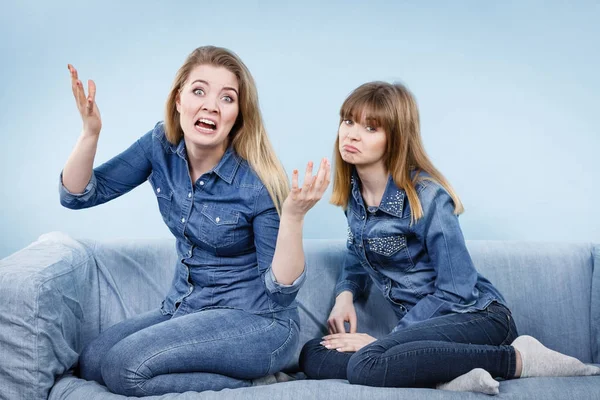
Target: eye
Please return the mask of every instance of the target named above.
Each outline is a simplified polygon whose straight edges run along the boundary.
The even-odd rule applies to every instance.
[[[346,125],[351,126],[353,125],[353,121],[349,119],[345,119],[344,121],[343,119],[343,123]]]
[[[231,96],[227,95],[226,95],[222,97],[223,100],[229,103],[233,103],[234,101],[234,100]]]
[[[196,95],[200,96],[205,94],[203,89],[199,88],[196,89],[195,90],[194,88],[193,93]]]
[[[377,130],[377,128],[372,126],[367,125],[366,127],[365,125],[365,129],[369,132],[376,132]]]

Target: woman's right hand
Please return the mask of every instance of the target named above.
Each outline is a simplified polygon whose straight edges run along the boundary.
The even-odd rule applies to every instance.
[[[78,78],[77,70],[70,64],[67,65],[70,72],[73,95],[74,95],[78,109],[81,115],[83,123],[83,135],[93,137],[97,137],[100,133],[102,125],[100,113],[95,101],[96,88],[95,84],[92,80],[88,80],[88,94],[86,97],[82,83]]]
[[[353,297],[352,293],[348,291],[344,291],[337,296],[335,304],[331,311],[327,321],[330,334],[341,333],[346,333],[344,322],[348,322],[350,326],[350,333],[356,333],[357,327],[357,320],[355,308],[353,304]]]

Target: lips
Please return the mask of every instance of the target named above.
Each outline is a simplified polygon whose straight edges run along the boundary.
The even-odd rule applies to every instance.
[[[345,145],[341,148],[345,151],[351,153],[358,153],[359,151],[356,147],[349,145]]]
[[[217,124],[214,120],[206,118],[200,118],[195,122],[195,126],[198,131],[205,133],[213,133],[215,132],[217,128]]]

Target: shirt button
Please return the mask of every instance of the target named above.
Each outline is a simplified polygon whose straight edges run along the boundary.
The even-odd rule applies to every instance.
[[[183,224],[185,222],[185,218],[182,218],[181,221]]]
[[[363,216],[362,214],[361,219],[364,220],[365,218],[364,214]]]
[[[157,193],[160,193],[161,191],[160,187],[159,189],[158,187],[156,190]]]
[[[188,194],[188,198],[191,198],[192,197],[192,193],[190,191]]]
[[[218,217],[217,216],[215,220],[218,224],[220,222],[220,218]]]
[[[199,183],[202,187],[204,185],[204,181],[200,181]]]
[[[192,255],[192,251],[191,248],[188,252],[188,256],[191,256]]]

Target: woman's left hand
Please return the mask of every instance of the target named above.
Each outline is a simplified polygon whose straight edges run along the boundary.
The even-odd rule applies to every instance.
[[[294,217],[299,219],[303,219],[304,215],[321,199],[330,182],[330,174],[331,166],[326,157],[321,162],[319,169],[316,175],[312,177],[313,163],[311,160],[307,166],[302,187],[298,187],[298,171],[294,170],[292,176],[292,189],[288,196],[284,202],[282,215]]]
[[[335,350],[342,352],[355,352],[376,340],[375,338],[367,334],[359,333],[338,333],[329,335],[323,337],[321,344],[328,349]]]

